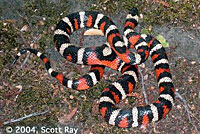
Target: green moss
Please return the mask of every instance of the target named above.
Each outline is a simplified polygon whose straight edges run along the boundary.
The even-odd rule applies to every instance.
[[[60,1],[55,3],[51,2],[47,2],[46,0],[32,0],[28,1],[25,1],[24,8],[24,9],[26,13],[27,17],[31,17],[35,16],[36,18],[36,16],[41,17],[49,17],[49,18],[52,22],[52,20],[54,21],[58,19],[52,19],[52,17],[53,17],[57,18],[56,17],[60,16],[61,12],[62,13],[68,12],[69,6],[68,2],[64,0],[60,0]]]
[[[5,66],[6,65],[12,63],[12,59],[13,53],[11,50],[13,50],[15,48],[20,46],[22,44],[18,42],[17,41],[19,36],[20,36],[18,31],[16,31],[16,30],[13,23],[7,22],[0,22],[0,50],[2,54],[3,54],[5,55],[0,55],[0,74],[2,70]]]
[[[59,19],[67,14],[70,6],[69,6],[68,2],[64,0],[60,0],[60,1],[56,3],[50,2],[45,1],[47,0],[31,0],[29,1],[25,1],[25,3],[21,12],[25,13],[25,23],[28,23],[31,28],[30,28],[32,33],[38,33],[42,35],[41,38],[38,43],[39,43],[40,47],[39,48],[44,50],[47,42],[52,42],[52,36],[53,34],[51,30],[51,26],[55,26],[57,23],[58,19]],[[44,23],[45,24],[40,24],[40,22]],[[31,18],[31,20],[28,19]]]
[[[162,4],[158,2],[154,2],[150,1],[148,2],[145,0],[122,0],[118,1],[108,0],[95,0],[91,7],[91,10],[95,10],[107,12],[116,13],[121,10],[122,7],[128,11],[133,7],[137,7],[140,13],[144,14],[144,21],[145,25],[165,24],[172,23],[176,25],[178,24],[185,25],[189,27],[193,25],[191,24],[198,23],[198,19],[200,15],[200,10],[198,6],[199,4],[200,6],[200,2],[196,0],[180,1],[177,2],[168,0],[164,2],[170,5],[167,7]]]
[[[122,7],[120,6],[122,3],[122,1],[108,0],[94,0],[90,7],[88,8],[91,10],[95,10],[103,12],[112,13],[114,14],[116,11],[121,10],[118,8]]]

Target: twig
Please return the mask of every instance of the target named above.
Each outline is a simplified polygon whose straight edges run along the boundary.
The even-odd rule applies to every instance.
[[[138,65],[138,70],[141,76],[142,90],[144,98],[146,104],[148,104],[148,101],[146,92],[144,82],[144,77],[142,73],[141,69]],[[156,127],[156,123],[154,122],[151,124],[153,125],[153,129],[154,133],[159,133],[161,132],[157,131]]]
[[[177,92],[175,92],[175,94],[184,104],[185,109],[186,109],[189,121],[191,122],[190,114],[191,110],[190,112],[189,107],[187,101]]]
[[[29,52],[25,59],[21,65],[21,69],[24,65],[28,60],[30,56],[30,54]]]
[[[26,46],[27,48],[28,46],[28,45],[24,37],[22,32],[20,30],[20,37],[21,37],[23,42]]]
[[[189,109],[189,107],[187,101],[177,92],[175,92],[175,95],[182,101],[184,105],[183,105],[187,112],[187,115],[190,123],[190,125],[191,123],[194,128],[197,133],[198,131],[198,130],[196,126],[193,122],[190,116],[191,112]]]
[[[23,35],[23,32],[18,29],[20,32],[20,36],[22,40],[26,47],[31,47],[29,46],[28,45],[28,44]],[[30,54],[29,52],[25,59],[21,65],[21,69],[23,67],[26,62],[27,62],[30,56]],[[27,21],[29,26],[31,26],[31,24],[26,17],[25,19],[24,16],[23,16],[18,12],[16,13],[23,19]],[[41,36],[40,36],[35,39],[34,38],[31,34],[31,36],[34,40],[32,41],[35,42],[41,39]]]
[[[6,125],[11,123],[18,122],[25,119],[29,118],[33,116],[36,116],[44,114],[50,111],[48,110],[50,109],[46,110],[43,112],[39,112],[33,113],[23,117],[16,119],[12,119],[8,121],[6,121],[2,124]]]
[[[146,104],[148,104],[148,101],[145,88],[144,81],[144,76],[143,75],[140,67],[138,67],[138,70],[141,76],[142,90],[144,98]]]
[[[21,69],[24,65],[28,60],[31,54],[29,52],[25,59],[21,65]],[[24,44],[28,47],[29,47],[21,31],[20,30],[20,35]],[[40,40],[41,39],[41,35],[38,36],[38,37],[33,40],[33,42],[36,42]],[[32,35],[30,36],[33,38],[34,38]]]
[[[15,97],[14,101],[16,101],[19,95],[18,93],[17,95]],[[22,88],[20,88],[18,92],[20,93],[21,91],[22,93]]]
[[[151,1],[156,2],[162,4],[164,7],[169,8],[170,6],[170,4],[169,4],[164,1],[160,0],[153,0]]]
[[[22,32],[20,30],[20,37],[21,37],[23,42],[26,46],[27,48],[28,46],[28,45],[24,37]],[[21,65],[21,69],[22,68],[29,58],[30,57],[30,53],[29,52],[25,59]]]
[[[23,18],[21,19],[27,22],[29,26],[33,26],[32,25],[29,21],[26,15],[22,15],[18,12],[20,11],[15,10],[17,11],[17,15],[21,18]]]

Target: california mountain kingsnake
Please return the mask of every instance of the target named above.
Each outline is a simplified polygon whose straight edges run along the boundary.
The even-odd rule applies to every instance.
[[[112,83],[111,85],[104,89],[100,99],[99,109],[101,114],[109,124],[124,128],[130,127],[145,126],[150,122],[158,121],[167,115],[171,109],[174,101],[174,87],[172,82],[172,78],[169,67],[168,60],[165,50],[158,40],[148,35],[140,35],[133,30],[138,23],[138,12],[136,8],[132,8],[126,18],[124,29],[124,36],[122,37],[116,25],[106,16],[100,13],[93,11],[86,11],[73,13],[64,18],[58,23],[54,33],[54,41],[57,51],[65,58],[69,61],[78,64],[91,65],[90,72],[76,80],[72,80],[68,79],[61,74],[53,70],[47,57],[43,54],[34,49],[29,48],[21,50],[17,55],[14,61],[14,64],[20,56],[28,51],[36,55],[42,59],[49,74],[57,79],[60,83],[69,88],[80,90],[85,90],[95,85],[101,78],[103,76],[104,68],[108,67],[121,72],[122,76],[117,81]],[[129,94],[131,93],[135,87],[138,77],[137,64],[140,64],[147,60],[149,55],[151,56],[154,66],[159,89],[159,98],[154,103],[144,106],[140,106],[128,109],[120,109],[115,106],[117,104]],[[85,27],[98,29],[102,31],[106,37],[108,42],[99,47],[86,47],[88,48],[77,47],[71,44],[69,37],[74,31]],[[131,48],[135,48],[138,53],[132,53],[128,50]]]

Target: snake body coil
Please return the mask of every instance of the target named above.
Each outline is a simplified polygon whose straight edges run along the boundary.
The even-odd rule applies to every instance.
[[[135,26],[138,24],[138,12],[136,8],[132,8],[126,18],[124,29],[124,35],[122,36],[114,23],[106,16],[100,13],[92,11],[85,11],[73,13],[62,19],[57,25],[54,34],[54,41],[57,51],[65,58],[69,61],[78,64],[91,65],[90,72],[76,80],[72,80],[65,77],[51,68],[50,62],[44,54],[30,48],[24,49],[18,53],[14,62],[23,54],[28,51],[36,55],[42,59],[49,74],[57,79],[60,83],[69,88],[80,90],[84,90],[93,86],[102,78],[105,66],[123,73],[122,76],[115,82],[114,82],[104,89],[100,99],[99,109],[101,114],[109,124],[124,128],[130,127],[145,126],[150,122],[160,120],[168,114],[172,107],[174,100],[174,87],[172,82],[172,78],[169,67],[168,59],[165,50],[158,40],[148,35],[141,35],[134,31]],[[159,98],[154,103],[144,106],[140,106],[128,109],[122,109],[115,107],[121,100],[126,98],[128,94],[132,93],[138,78],[138,74],[137,65],[143,63],[148,59],[149,55],[150,55],[154,64],[154,67],[159,89]],[[107,42],[101,46],[97,47],[89,47],[85,48],[76,46],[70,43],[70,36],[72,33],[81,28],[93,28],[101,30],[107,39]],[[128,50],[135,47],[136,53],[132,53]]]

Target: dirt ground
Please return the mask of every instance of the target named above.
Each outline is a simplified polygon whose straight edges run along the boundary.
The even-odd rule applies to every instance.
[[[30,133],[34,133],[34,127],[37,130],[42,127],[51,128],[52,132],[48,133],[56,133],[55,129],[60,127],[66,129],[66,133],[93,134],[125,134],[158,133],[162,134],[166,133],[173,134],[195,134],[200,133],[200,22],[200,0],[185,0],[181,1],[177,0],[121,0],[117,1],[111,0],[34,0],[27,1],[23,0],[1,0],[0,3],[0,97],[0,134],[13,129],[13,133],[23,133],[23,129],[31,129]],[[11,64],[19,50],[25,47],[32,47],[46,53],[52,63],[53,68],[70,78],[77,78],[88,71],[88,67],[77,65],[67,62],[54,50],[53,40],[53,31],[58,21],[63,17],[70,13],[83,10],[96,10],[110,16],[122,33],[125,18],[129,9],[136,6],[140,12],[142,17],[136,31],[144,33],[152,34],[153,36],[162,35],[170,45],[166,49],[168,56],[174,84],[177,92],[182,97],[176,96],[176,101],[171,111],[167,117],[158,122],[149,124],[145,131],[139,128],[122,129],[107,124],[100,115],[98,108],[99,100],[102,90],[111,82],[117,80],[121,74],[110,69],[106,69],[103,80],[89,90],[80,92],[64,87],[47,73],[41,60],[32,55],[28,56],[22,56],[17,62],[15,66]],[[145,104],[142,92],[141,76],[145,77],[143,83],[145,87],[149,103],[155,101],[158,96],[157,83],[156,83],[152,61],[149,59],[141,69],[141,73],[137,87],[134,91],[137,95],[128,98],[121,103],[118,107],[131,107]],[[83,29],[71,35],[71,42],[80,45],[87,46],[100,45],[106,42],[105,37],[99,36],[82,36]],[[32,116],[22,120],[20,118],[32,115]],[[8,121],[17,120],[13,123]]]

